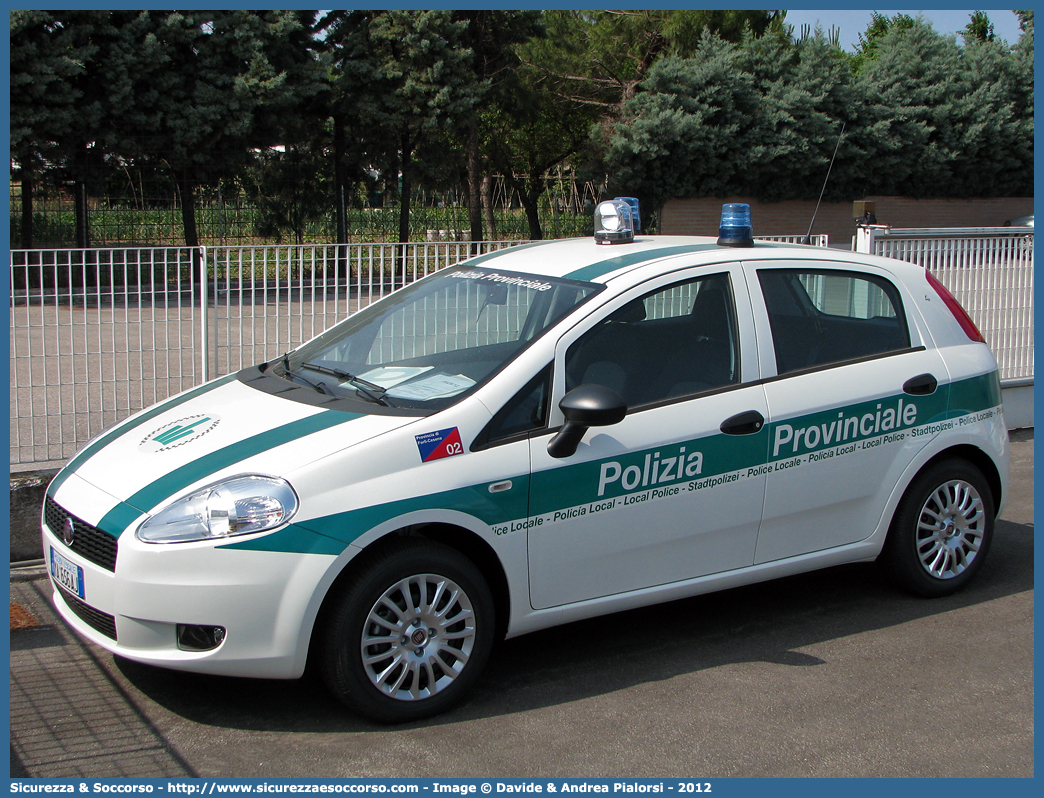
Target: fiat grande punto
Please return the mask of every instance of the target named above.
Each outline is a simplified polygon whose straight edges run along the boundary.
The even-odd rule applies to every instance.
[[[121,657],[174,669],[246,677],[299,678],[310,656],[333,692],[352,709],[385,722],[435,715],[459,701],[479,677],[495,641],[571,621],[845,563],[876,559],[901,587],[930,598],[949,594],[973,580],[986,558],[1008,480],[1009,452],[995,359],[970,318],[931,273],[905,262],[823,248],[755,242],[746,226],[723,226],[720,239],[634,236],[621,203],[599,209],[601,238],[537,243],[483,255],[409,284],[277,359],[213,380],[126,419],[91,442],[52,480],[43,509],[43,541],[57,610],[81,636]]]

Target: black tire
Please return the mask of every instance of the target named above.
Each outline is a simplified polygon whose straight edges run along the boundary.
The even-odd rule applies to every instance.
[[[954,593],[967,585],[984,564],[993,536],[995,511],[992,493],[982,472],[974,465],[962,459],[947,459],[929,465],[912,482],[898,506],[879,562],[891,578],[903,588],[924,597],[939,597]]]
[[[444,712],[462,700],[485,666],[493,644],[495,624],[494,603],[489,589],[477,566],[453,548],[422,538],[401,538],[388,543],[347,580],[327,613],[319,651],[321,672],[328,687],[348,707],[376,721],[395,723],[417,720]]]

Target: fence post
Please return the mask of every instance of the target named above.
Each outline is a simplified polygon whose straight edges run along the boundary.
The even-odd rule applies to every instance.
[[[206,246],[200,246],[193,249],[193,257],[197,259],[199,267],[198,272],[201,314],[200,334],[201,338],[201,358],[202,382],[206,382],[210,379],[209,336],[208,311],[208,288],[206,250]]]
[[[875,241],[877,234],[886,232],[892,228],[887,225],[878,225],[857,223],[855,251],[866,254],[875,254]]]

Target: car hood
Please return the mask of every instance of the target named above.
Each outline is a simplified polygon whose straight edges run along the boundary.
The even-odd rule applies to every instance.
[[[98,437],[77,454],[58,475],[47,492],[53,497],[72,475],[118,500],[129,511],[147,513],[189,490],[230,476],[247,473],[281,476],[317,460],[417,420],[412,417],[358,414],[339,410],[323,409],[258,391],[235,379],[234,375],[204,385],[145,410]]]

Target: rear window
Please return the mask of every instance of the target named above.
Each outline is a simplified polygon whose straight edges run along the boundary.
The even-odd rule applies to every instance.
[[[898,291],[892,283],[875,275],[827,270],[760,269],[758,275],[769,316],[778,373],[783,374],[887,354],[908,349],[910,345],[909,333]]]

